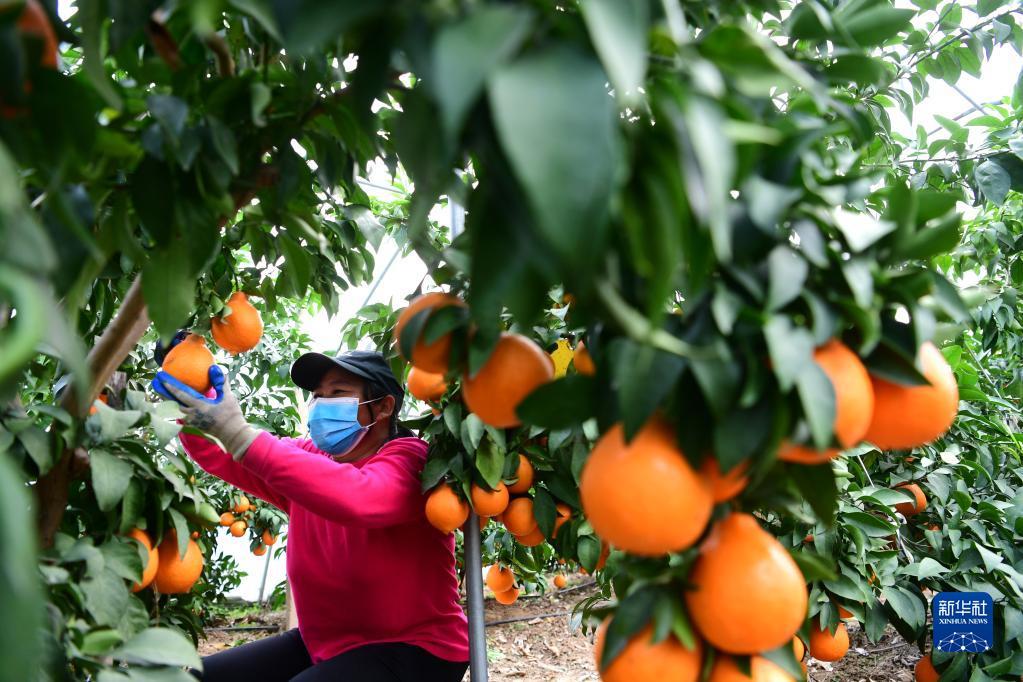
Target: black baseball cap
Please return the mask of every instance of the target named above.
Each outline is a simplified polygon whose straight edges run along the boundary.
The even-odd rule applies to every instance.
[[[311,392],[315,390],[325,373],[333,367],[338,367],[364,379],[395,398],[395,415],[400,411],[404,397],[404,390],[394,375],[388,362],[380,352],[355,350],[345,352],[335,357],[315,352],[305,353],[294,362],[290,371],[293,382],[301,388]]]

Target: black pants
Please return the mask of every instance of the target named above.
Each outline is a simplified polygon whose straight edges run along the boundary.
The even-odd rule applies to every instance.
[[[419,647],[403,643],[374,644],[360,647],[313,665],[298,630],[293,629],[275,636],[259,640],[203,658],[204,673],[192,673],[204,682],[385,682],[460,682],[469,664],[447,661],[437,657]]]

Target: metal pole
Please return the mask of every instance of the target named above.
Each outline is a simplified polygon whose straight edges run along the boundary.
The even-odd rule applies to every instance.
[[[464,556],[467,575],[467,592],[470,659],[470,682],[488,682],[487,655],[485,633],[480,521],[475,512],[470,516],[464,532]]]
[[[268,571],[272,555],[270,548],[267,548],[266,558],[259,592],[258,601],[259,605],[263,605],[263,600],[266,582],[268,575]]]

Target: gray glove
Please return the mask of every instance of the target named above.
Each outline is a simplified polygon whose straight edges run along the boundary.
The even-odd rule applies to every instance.
[[[212,398],[204,396],[174,378],[165,372],[159,372],[153,383],[155,387],[159,383],[158,392],[168,394],[181,404],[185,423],[205,432],[220,441],[235,461],[241,461],[247,450],[261,432],[246,422],[221,368],[215,365],[210,368],[210,379],[216,394]]]

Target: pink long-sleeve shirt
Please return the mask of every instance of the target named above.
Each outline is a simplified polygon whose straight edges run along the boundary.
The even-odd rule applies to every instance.
[[[401,642],[416,645],[447,661],[468,661],[467,620],[459,604],[453,535],[440,533],[425,519],[424,498],[420,491],[420,474],[426,459],[427,443],[417,438],[400,438],[387,442],[376,454],[355,463],[337,463],[307,439],[279,439],[264,431],[253,443],[239,463],[221,448],[200,436],[181,434],[184,450],[206,471],[281,509],[289,515],[287,569],[301,635],[314,664],[357,647],[374,643]]]

